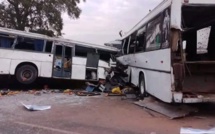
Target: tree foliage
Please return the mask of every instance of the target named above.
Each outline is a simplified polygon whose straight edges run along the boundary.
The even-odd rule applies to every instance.
[[[24,27],[29,27],[31,32],[32,31],[36,31],[38,33],[42,33],[50,35],[54,34],[58,36],[62,34],[61,32],[63,28],[63,21],[62,14],[67,13],[70,18],[74,19],[78,19],[81,13],[81,9],[77,5],[82,1],[80,0],[2,0],[0,4],[0,26],[19,30],[23,30],[26,28]]]

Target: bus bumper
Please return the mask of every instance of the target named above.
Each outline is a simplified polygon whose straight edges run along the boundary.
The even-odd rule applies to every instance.
[[[184,94],[183,99],[183,103],[204,103],[211,102],[215,102],[215,94],[192,94],[194,95],[188,94]]]

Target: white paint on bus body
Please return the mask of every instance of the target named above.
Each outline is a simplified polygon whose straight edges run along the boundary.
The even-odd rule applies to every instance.
[[[125,55],[121,57],[118,58],[118,62],[119,60],[122,64],[132,66],[139,68],[151,69],[154,70],[170,72],[171,70],[171,49],[163,49],[159,50],[151,51],[147,52],[143,52],[134,54]]]
[[[128,65],[130,70],[128,75],[131,75],[131,81],[134,85],[138,86],[140,73],[144,73],[146,87],[146,91],[157,98],[169,103],[172,101],[172,86],[171,65],[171,49],[162,49],[164,50],[159,50],[134,54],[126,55],[123,56],[118,58],[119,61],[124,64]],[[161,92],[158,91],[163,91]]]
[[[214,0],[182,0],[182,3],[187,4],[187,3],[185,3],[185,1],[188,1],[189,4],[215,4],[215,1]],[[177,0],[173,0],[173,1],[177,1]],[[179,1],[179,0],[178,1]]]

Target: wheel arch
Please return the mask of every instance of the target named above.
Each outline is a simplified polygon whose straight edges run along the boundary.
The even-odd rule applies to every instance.
[[[140,81],[140,76],[143,75],[145,81],[145,75],[143,71],[140,71],[139,74],[139,83]]]
[[[139,72],[139,82],[138,83],[140,83],[140,76],[143,75],[145,84],[145,89],[147,93],[147,81],[146,76],[143,70]],[[139,84],[138,85],[139,88]]]
[[[18,68],[24,65],[30,65],[36,68],[36,69],[38,73],[37,75],[39,76],[39,70],[36,64],[35,64],[31,62],[24,62],[20,63],[16,66],[15,71],[15,75],[17,72]]]

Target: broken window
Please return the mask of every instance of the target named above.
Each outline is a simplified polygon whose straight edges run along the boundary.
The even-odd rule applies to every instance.
[[[131,54],[135,53],[136,45],[137,41],[136,43],[136,39],[132,39],[130,42],[129,49],[129,54]]]
[[[52,51],[53,42],[51,41],[47,41],[46,44],[45,52],[49,53],[53,52]]]
[[[0,34],[0,48],[12,48],[13,42],[14,44],[15,37],[14,36],[10,36],[5,34]]]
[[[146,49],[147,51],[160,49],[161,48],[167,48],[169,47],[170,35],[170,8],[168,8],[161,13],[156,16],[153,20],[149,22],[147,26],[146,39]]]
[[[76,45],[75,48],[75,56],[82,57],[87,57],[87,54],[90,53],[95,53],[96,51],[96,49],[92,48],[85,47],[79,46]]]
[[[164,15],[160,14],[157,16],[149,23],[148,24],[146,36],[146,49],[147,51],[160,49],[161,48],[162,38],[162,20],[163,16]]]
[[[130,37],[129,36],[126,40],[125,38],[123,49],[123,54],[127,54],[127,52],[129,40]]]
[[[136,48],[135,52],[140,52],[144,51],[146,43],[146,26],[143,26],[142,28],[138,30],[136,40]]]
[[[18,37],[15,47],[15,49],[28,50],[33,51],[42,52],[44,47],[44,40],[36,39],[29,38],[23,37]]]

